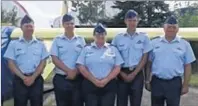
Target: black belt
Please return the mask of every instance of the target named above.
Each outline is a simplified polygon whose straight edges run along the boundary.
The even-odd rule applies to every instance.
[[[68,79],[66,80],[74,81],[78,80],[82,80],[83,76],[82,78],[82,75],[78,74],[80,75],[77,75],[75,79],[72,80]],[[66,78],[67,76],[67,75],[55,74],[57,75],[61,77],[62,77]]]
[[[66,79],[67,75],[55,74],[62,77],[65,77]]]
[[[128,67],[122,67],[121,70],[126,70],[133,71],[137,68],[135,68],[132,70]]]
[[[135,70],[137,68],[135,68],[132,70],[131,71],[129,67],[123,67],[122,66],[121,71],[127,73],[125,74],[129,74]]]
[[[35,73],[26,73],[22,75],[28,76],[31,76]]]
[[[176,76],[170,79],[159,78],[158,76],[154,75],[153,74],[153,78],[163,81],[171,81],[177,79],[181,79],[181,77],[180,76]]]

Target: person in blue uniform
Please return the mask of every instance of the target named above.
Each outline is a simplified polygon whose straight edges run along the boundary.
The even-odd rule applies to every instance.
[[[83,105],[82,101],[81,92],[81,88],[82,77],[79,73],[78,69],[76,67],[76,61],[81,51],[85,45],[85,39],[79,35],[75,34],[74,29],[75,28],[74,17],[68,14],[65,14],[62,19],[62,24],[64,28],[64,33],[57,36],[53,41],[52,46],[50,51],[52,59],[53,64],[54,62],[55,67],[54,71],[55,75],[53,79],[53,83],[55,91],[55,95],[57,106],[81,106]]]
[[[152,50],[152,46],[151,45],[150,40],[147,34],[143,32],[137,32],[136,28],[138,24],[139,17],[137,12],[133,10],[128,10],[128,11],[125,15],[125,20],[124,20],[127,27],[127,28],[126,32],[118,33],[112,41],[112,44],[116,46],[121,54],[124,60],[124,64],[122,66],[121,71],[118,78],[118,85],[117,102],[117,106],[128,106],[128,97],[130,97],[130,102],[131,106],[141,106],[141,101],[143,89],[144,81],[143,73],[143,69],[147,60],[148,54],[148,52]]]
[[[42,106],[43,104],[43,79],[41,75],[44,69],[46,64],[46,60],[49,56],[49,55],[43,42],[39,40],[33,35],[34,29],[34,21],[27,15],[26,15],[22,18],[21,23],[21,29],[23,33],[21,34],[23,34],[19,39],[11,41],[4,56],[8,61],[8,65],[10,69],[13,73],[14,74],[13,85],[14,106],[27,106],[27,103],[29,99],[30,101],[31,106]]]
[[[106,30],[102,24],[98,24],[95,28],[93,33],[94,37],[94,42],[93,42],[85,47],[78,58],[77,62],[76,62],[81,73],[84,77],[85,78],[82,84],[83,93],[85,102],[85,106],[114,106],[114,104],[116,92],[117,85],[116,84],[116,76],[119,74],[120,70],[120,66],[123,62],[122,58],[118,51],[115,47],[110,44],[106,42],[105,38],[107,34]]]
[[[166,100],[166,102],[167,106],[179,106],[180,100],[180,96],[185,94],[188,92],[189,88],[189,83],[191,72],[191,64],[194,60],[195,62],[195,57],[189,42],[188,42],[180,37],[182,36],[177,35],[179,28],[177,19],[173,16],[170,16],[166,21],[164,25],[164,35],[154,38],[152,41],[153,50],[150,52],[149,57],[149,61],[147,69],[147,79],[146,88],[151,91],[152,106],[164,106]],[[152,75],[152,79],[150,83],[150,75]],[[184,76],[184,80],[182,82],[182,80],[183,75]]]

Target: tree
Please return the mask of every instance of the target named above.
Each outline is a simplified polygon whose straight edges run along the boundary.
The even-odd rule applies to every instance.
[[[79,19],[80,24],[84,24],[88,23],[89,25],[93,25],[93,24],[98,22],[98,19],[99,21],[102,17],[104,13],[104,9],[102,9],[104,5],[103,1],[72,1],[72,7],[75,7],[75,10],[73,11],[78,12],[77,15],[78,21]]]
[[[178,17],[179,21],[180,28],[181,27],[198,27],[198,2],[196,2],[192,4],[191,5],[189,1],[187,2],[186,3],[186,7],[174,9],[176,10],[172,12]],[[180,5],[180,3],[176,3],[175,5]]]
[[[169,14],[170,16],[169,5],[167,4],[163,1],[115,1],[113,8],[117,8],[121,10],[121,12],[116,15],[112,20],[108,20],[107,24],[117,26],[125,26],[124,22],[124,18],[125,14],[129,9],[133,9],[138,12],[139,15],[141,19],[139,23],[139,26],[142,27],[161,27],[164,22]]]
[[[19,17],[17,17],[17,12],[16,7],[14,7],[10,10],[6,11],[6,10],[2,8],[1,13],[1,23],[4,23],[2,24],[7,25],[18,26],[18,24],[17,24],[21,18]]]

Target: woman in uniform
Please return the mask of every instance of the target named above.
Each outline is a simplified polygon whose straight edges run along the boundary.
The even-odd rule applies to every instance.
[[[107,43],[105,38],[107,34],[106,30],[105,29],[102,24],[98,24],[94,29],[93,35],[94,37],[94,42],[93,42],[89,45],[85,46],[77,60],[77,65],[81,73],[85,78],[82,84],[84,100],[85,100],[85,106],[114,106],[115,97],[116,93],[116,82],[115,77],[119,74],[120,70],[120,66],[123,62],[123,60],[117,49],[113,46],[108,43]]]

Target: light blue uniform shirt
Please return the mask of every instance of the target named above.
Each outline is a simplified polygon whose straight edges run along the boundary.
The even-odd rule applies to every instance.
[[[75,69],[76,67],[76,61],[81,51],[85,45],[86,44],[84,38],[80,36],[77,35],[72,38],[71,40],[67,38],[68,37],[63,34],[58,36],[53,40],[52,46],[50,51],[51,55],[56,56],[69,68],[71,69]],[[58,74],[65,75],[65,72],[56,67],[54,71]]]
[[[149,58],[149,60],[152,61],[152,74],[155,75],[160,78],[165,79],[172,79],[173,77],[182,76],[183,76],[184,70],[184,66],[185,64],[189,64],[196,60],[194,54],[190,45],[186,40],[182,39],[178,36],[173,40],[169,43],[165,38],[166,37],[162,36],[161,37],[153,39],[152,42],[153,49],[151,53],[150,51]]]
[[[123,60],[120,54],[117,49],[113,46],[107,43],[106,42],[102,48],[98,48],[96,44],[95,43],[91,43],[91,45],[85,47],[78,58],[77,62],[75,63],[83,65],[87,67],[89,72],[96,78],[98,79],[102,79],[108,76],[116,64],[117,65],[121,65],[123,62]]]
[[[45,59],[49,57],[49,53],[48,53],[46,48],[43,42],[41,41],[40,41],[34,37],[33,38],[30,42],[28,42],[22,37],[19,38],[19,39],[11,41],[4,55],[4,57],[15,61],[16,64],[21,71],[21,72],[25,74],[29,74],[35,72],[37,68],[41,61],[41,60]]]
[[[123,56],[124,62],[124,63],[122,67],[136,67],[139,63],[144,53],[147,53],[152,50],[152,48],[150,40],[147,34],[142,32],[136,32],[132,35],[127,34],[129,33],[121,33],[115,36],[116,37],[112,40],[112,44],[116,46],[121,54],[122,58]]]

